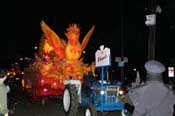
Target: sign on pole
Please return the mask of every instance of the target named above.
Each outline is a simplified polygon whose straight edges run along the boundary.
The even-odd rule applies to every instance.
[[[174,77],[174,67],[168,67],[168,77]]]
[[[110,57],[111,53],[110,55],[110,49],[106,47],[103,46],[105,45],[101,45],[100,48],[100,50],[97,50],[95,54],[95,65],[96,67],[109,66],[111,65],[111,55]]]
[[[115,62],[120,62],[121,60],[122,62],[121,57],[115,57]],[[128,61],[128,57],[124,57],[123,60],[126,64]]]
[[[149,14],[151,15],[146,15],[146,19],[145,24],[147,26],[152,26],[156,24],[156,15],[154,14]]]
[[[118,67],[124,67],[124,63],[125,65],[124,61],[119,61],[118,63]]]

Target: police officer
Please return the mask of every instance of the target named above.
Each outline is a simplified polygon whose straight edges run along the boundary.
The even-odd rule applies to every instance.
[[[158,61],[154,60],[150,60],[146,62],[144,66],[146,70],[146,75],[147,81],[143,84],[136,87],[130,90],[127,94],[125,98],[126,102],[127,103],[133,106],[134,106],[134,110],[132,116],[173,116],[174,109],[173,108],[173,107],[175,103],[175,93],[167,86],[163,83],[163,73],[165,70],[165,66],[161,63]]]

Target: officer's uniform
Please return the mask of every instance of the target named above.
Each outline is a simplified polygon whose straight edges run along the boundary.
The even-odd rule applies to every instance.
[[[134,106],[134,111],[132,116],[173,116],[174,109],[173,108],[173,107],[175,103],[175,95],[171,89],[163,83],[162,79],[162,75],[165,70],[165,66],[161,63],[157,61],[153,60],[151,60],[145,63],[145,67],[147,74],[147,79],[146,83],[138,86],[130,90],[126,96],[126,103],[130,104],[130,105]]]

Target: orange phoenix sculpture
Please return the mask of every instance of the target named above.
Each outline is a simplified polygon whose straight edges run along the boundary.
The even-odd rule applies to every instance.
[[[91,28],[84,38],[82,42],[82,44],[81,45],[79,41],[80,33],[80,28],[76,25],[78,24],[71,24],[65,33],[66,36],[68,40],[67,42],[59,37],[43,20],[41,23],[43,34],[41,38],[40,46],[39,50],[39,54],[35,54],[35,58],[36,60],[33,66],[39,69],[42,78],[53,78],[60,82],[56,88],[62,89],[63,91],[64,87],[64,80],[69,79],[77,79],[82,81],[83,80],[83,76],[89,72],[90,71],[94,73],[95,67],[93,61],[90,65],[83,63],[83,58],[81,58],[82,53],[87,45],[88,42],[94,30],[95,25]]]

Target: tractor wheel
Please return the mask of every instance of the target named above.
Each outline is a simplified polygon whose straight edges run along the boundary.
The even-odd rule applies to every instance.
[[[86,108],[84,114],[84,116],[97,116],[97,113],[95,108],[93,104],[89,104]]]
[[[78,92],[77,88],[73,85],[69,85],[65,87],[63,97],[63,105],[64,111],[66,115],[67,116],[76,116],[76,115],[78,111],[79,102],[78,99]]]
[[[130,114],[126,109],[122,109],[124,110],[121,110],[121,116],[132,116],[132,114]]]

